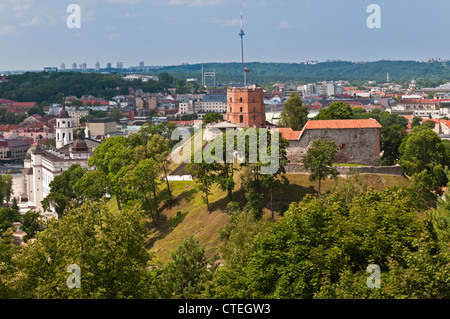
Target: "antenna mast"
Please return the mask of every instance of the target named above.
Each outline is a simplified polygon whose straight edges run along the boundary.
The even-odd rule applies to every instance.
[[[239,35],[241,38],[241,61],[244,72],[244,88],[246,85],[246,73],[244,67],[244,39],[243,39],[245,34],[243,28],[243,12],[242,5],[241,3],[240,14],[240,31]]]

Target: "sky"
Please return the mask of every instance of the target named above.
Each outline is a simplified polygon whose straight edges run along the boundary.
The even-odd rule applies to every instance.
[[[41,70],[45,67],[65,65],[69,69],[73,63],[87,63],[88,68],[93,68],[97,60],[104,68],[107,62],[123,61],[124,67],[137,66],[141,60],[147,65],[178,65],[183,63],[240,62],[239,16],[243,3],[245,40],[245,62],[292,62],[297,63],[310,60],[340,59],[346,61],[375,61],[383,59],[412,60],[425,60],[432,58],[450,59],[450,44],[448,40],[450,1],[444,0],[218,0],[0,0],[0,70]],[[67,21],[69,14],[66,7],[75,3],[81,7],[81,28],[68,28]],[[367,12],[367,6],[377,4],[380,9],[380,28],[369,28],[366,21],[373,12]]]

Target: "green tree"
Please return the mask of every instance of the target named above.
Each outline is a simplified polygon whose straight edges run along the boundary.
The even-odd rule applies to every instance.
[[[266,227],[249,238],[245,238],[247,232],[241,228],[241,232],[231,232],[230,240],[231,246],[224,252],[225,266],[216,272],[210,292],[212,296],[223,298],[257,299],[266,298],[298,299],[321,298],[414,298],[420,296],[426,298],[447,298],[450,293],[446,284],[450,270],[448,253],[433,251],[434,240],[430,237],[428,222],[419,217],[415,201],[407,189],[387,189],[381,192],[372,190],[364,191],[345,199],[339,192],[334,192],[328,196],[318,197],[307,196],[299,204],[292,204],[289,210],[281,220]],[[367,276],[366,270],[369,264],[380,265],[383,276],[381,289],[370,289],[366,287]],[[241,238],[238,245],[234,242],[237,237]]]
[[[430,120],[427,120],[425,121],[421,124],[427,127],[428,127],[433,130],[435,128],[436,124],[435,122]]]
[[[7,175],[0,174],[0,206],[2,206],[6,200],[7,203],[10,200],[12,193],[13,180],[12,175],[7,174]]]
[[[26,236],[23,238],[26,243],[29,239],[35,238],[36,234],[43,229],[43,223],[40,219],[40,213],[37,211],[30,210],[25,214],[21,216],[20,221],[22,225],[21,225],[20,229],[26,233]]]
[[[445,173],[449,182],[447,185],[447,189],[444,193],[443,197],[438,199],[437,210],[431,211],[430,214],[431,219],[437,239],[441,247],[444,252],[450,250],[450,193],[449,189],[450,183],[450,170],[446,165],[445,169]]]
[[[208,212],[211,212],[210,205],[209,197],[212,193],[212,188],[216,180],[216,176],[215,171],[216,163],[208,163],[204,161],[200,163],[196,163],[192,162],[188,167],[188,169],[192,174],[196,181],[196,185],[197,189],[201,191],[204,194],[203,199],[207,207]]]
[[[114,109],[108,116],[112,118],[117,122],[119,122],[122,117],[122,112],[118,109]]]
[[[71,106],[74,107],[78,107],[83,106],[83,102],[80,100],[74,100],[71,102]]]
[[[73,190],[76,197],[80,202],[90,201],[100,201],[105,199],[105,195],[108,194],[108,182],[106,177],[103,171],[96,170],[92,170],[86,172],[81,178],[77,180],[73,186]]]
[[[159,200],[158,191],[160,178],[159,178],[161,171],[161,163],[157,162],[152,158],[142,160],[135,164],[130,166],[127,175],[122,179],[123,183],[123,187],[133,187],[136,198],[142,202],[141,207],[146,211],[148,210],[156,227],[160,226]],[[153,197],[153,200],[150,198]]]
[[[57,213],[59,217],[62,217],[67,208],[69,208],[72,203],[74,204],[78,202],[79,198],[75,192],[74,189],[75,184],[81,179],[86,172],[86,169],[81,167],[79,164],[74,164],[66,171],[62,173],[54,178],[50,185],[51,190],[47,197],[46,196],[42,202],[43,210],[50,211],[53,207]]]
[[[31,115],[37,114],[43,116],[45,115],[44,109],[42,107],[37,106],[30,108],[27,112],[28,116],[33,116]]]
[[[7,207],[0,207],[0,234],[1,234],[7,231],[8,229],[13,227],[13,223],[16,222],[20,221],[20,216],[17,210]]]
[[[95,148],[92,157],[89,157],[88,164],[95,167],[102,172],[106,178],[108,193],[115,197],[119,210],[122,209],[121,203],[126,203],[133,195],[126,191],[122,180],[129,171],[129,167],[134,160],[134,154],[133,149],[128,139],[122,136],[121,136],[107,138],[102,144]]]
[[[386,166],[394,165],[398,161],[400,157],[400,146],[404,139],[407,135],[405,128],[401,125],[395,124],[395,125],[384,127],[381,130],[380,143],[381,141],[381,150],[383,153],[381,160],[381,165]]]
[[[30,298],[45,299],[90,298],[95,299],[146,298],[149,294],[148,278],[149,274],[148,266],[151,260],[151,256],[145,246],[145,242],[148,232],[144,215],[139,209],[127,208],[120,211],[112,211],[108,204],[88,202],[67,212],[64,218],[58,221],[52,220],[47,224],[45,230],[38,234],[35,242],[29,244],[17,258],[17,278],[13,281],[18,298]],[[67,285],[68,274],[67,267],[73,264],[80,266],[81,284],[80,289],[69,289]]]
[[[348,119],[352,119],[353,117],[353,113],[352,109],[350,105],[344,102],[333,102],[326,108],[320,110],[318,115],[313,119],[318,120],[329,120]]]
[[[338,174],[337,170],[332,165],[338,149],[338,147],[334,141],[328,140],[315,140],[312,145],[308,150],[301,160],[304,167],[306,169],[310,172],[309,179],[311,181],[319,180],[319,188],[318,190],[320,195],[321,189],[321,181],[327,178],[331,175],[333,177],[337,176]]]
[[[216,268],[214,264],[214,259],[208,260],[205,256],[205,249],[199,245],[198,240],[191,236],[177,247],[176,251],[172,253],[172,259],[164,266],[156,280],[154,295],[157,298],[170,299],[191,299],[200,298],[207,285],[211,280]]]
[[[241,188],[244,190],[247,201],[245,208],[246,213],[247,212],[257,220],[261,219],[263,215],[263,204],[262,206],[263,198],[262,191],[258,191],[259,185],[255,177],[254,170],[253,172],[252,166],[247,166],[244,170],[240,177],[241,181]]]
[[[441,187],[447,183],[447,179],[444,172],[444,168],[448,161],[445,149],[439,136],[434,133],[431,129],[425,126],[416,126],[409,136],[405,139],[401,145],[400,150],[401,157],[399,162],[406,174],[412,176],[425,170],[431,178],[429,188],[439,192]]]
[[[279,125],[282,127],[286,127],[290,128],[295,131],[300,131],[308,120],[308,109],[304,106],[299,94],[294,92],[290,97],[284,104],[283,112],[281,112]]]
[[[412,122],[411,127],[413,128],[422,124],[422,118],[418,117],[414,117]]]
[[[204,116],[203,120],[203,124],[206,125],[212,123],[216,123],[220,121],[223,121],[223,114],[216,112],[212,112],[214,113],[209,113]]]

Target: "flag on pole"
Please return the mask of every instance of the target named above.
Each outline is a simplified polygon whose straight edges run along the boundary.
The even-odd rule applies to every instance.
[[[250,73],[250,70],[247,68],[245,68],[245,71],[246,73]]]

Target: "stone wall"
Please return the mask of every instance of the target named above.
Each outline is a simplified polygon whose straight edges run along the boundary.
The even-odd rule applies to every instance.
[[[329,129],[305,130],[299,141],[291,141],[286,154],[292,163],[300,163],[302,157],[307,151],[307,150],[315,140],[324,139],[333,140],[339,147],[335,161],[337,163],[343,163],[369,165],[379,166],[380,156],[380,141],[378,128],[359,128],[355,129]]]
[[[345,167],[337,166],[336,168],[340,175],[362,174],[380,174],[402,176],[402,170],[401,166],[397,165],[395,166],[367,166],[349,167]],[[287,174],[308,174],[308,171],[304,169],[303,165],[296,163],[288,164],[285,166]]]

